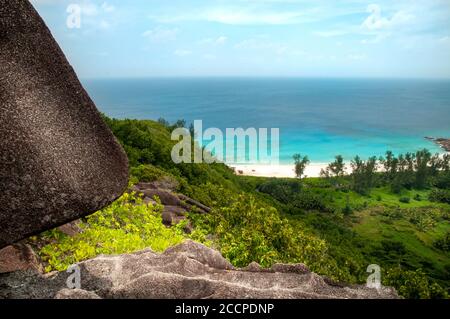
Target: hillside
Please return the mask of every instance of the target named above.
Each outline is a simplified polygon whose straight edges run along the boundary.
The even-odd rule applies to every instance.
[[[321,178],[302,179],[303,168],[309,163],[306,155],[294,154],[297,179],[255,178],[235,175],[232,169],[223,164],[175,164],[171,157],[172,146],[171,131],[187,126],[184,120],[171,124],[164,120],[119,120],[102,117],[46,25],[28,0],[8,1],[0,0],[0,127],[2,164],[0,170],[2,193],[0,200],[0,298],[130,298],[183,297],[366,298],[449,298],[450,277],[450,155],[434,155],[424,149],[405,154],[386,153],[383,158],[352,159],[350,176],[342,170],[343,159],[341,155],[324,170]],[[364,286],[368,275],[366,271],[371,263],[381,266],[382,285],[396,288],[370,289]],[[76,290],[61,289],[70,286],[68,270],[82,268],[87,280]],[[449,139],[438,138],[433,141],[445,148]],[[363,101],[380,101],[362,94]],[[180,99],[183,109],[193,103]],[[227,100],[225,112],[237,116],[230,109]],[[113,11],[105,2],[102,10]],[[327,94],[332,101],[339,95]],[[383,165],[382,173],[376,169],[377,165]],[[240,90],[248,97],[256,95]],[[360,118],[374,119],[366,114]],[[321,105],[312,99],[311,105]]]
[[[185,126],[182,120],[172,126],[165,121],[135,120],[119,120],[104,118],[126,151],[130,160],[132,183],[164,181],[172,185],[172,192],[194,200],[211,209],[208,214],[200,213],[195,208],[188,211],[177,226],[166,228],[161,217],[164,207],[161,202],[143,206],[138,194],[126,195],[110,207],[87,218],[82,225],[84,232],[70,238],[56,229],[33,239],[39,244],[40,256],[47,264],[47,270],[63,270],[71,264],[102,254],[130,253],[147,247],[160,252],[188,238],[218,249],[235,267],[244,267],[253,262],[269,268],[276,263],[304,263],[313,271],[336,281],[363,284],[367,277],[366,269],[369,264],[381,265],[383,284],[393,286],[406,298],[446,298],[449,285],[450,257],[448,249],[449,218],[450,204],[434,199],[437,194],[448,192],[448,176],[443,173],[430,178],[426,187],[420,190],[403,188],[397,193],[385,182],[383,175],[375,174],[374,181],[364,193],[354,191],[355,176],[348,176],[301,179],[276,179],[238,176],[224,164],[173,164],[169,154],[175,142],[170,140],[170,133],[176,126]],[[445,184],[441,191],[434,188],[436,183]]]

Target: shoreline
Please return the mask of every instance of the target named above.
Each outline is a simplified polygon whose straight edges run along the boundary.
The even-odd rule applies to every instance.
[[[275,165],[267,164],[226,164],[230,167],[235,170],[236,175],[245,176],[266,177],[289,178],[295,178],[295,164],[279,164]],[[320,173],[321,169],[325,169],[330,163],[310,163],[305,169],[304,175],[307,177],[320,177]],[[350,172],[350,164],[346,163],[345,166],[346,168],[346,172]]]
[[[269,177],[284,178],[296,178],[294,168],[295,170],[295,164],[275,164],[277,165],[269,164],[225,164],[234,170],[236,175],[241,176]],[[313,162],[307,165],[304,172],[304,177],[320,177],[320,173],[322,169],[326,169],[330,163]],[[345,162],[345,171],[347,174],[352,172],[350,162]],[[444,154],[450,154],[450,152],[444,150],[440,155],[441,156]],[[382,171],[383,169],[379,164],[377,167],[377,171]]]
[[[234,170],[236,175],[241,176],[269,177],[282,178],[296,178],[295,171],[295,164],[275,164],[277,165],[269,164],[225,164]],[[330,163],[316,162],[312,162],[307,165],[304,172],[304,177],[320,177],[320,173],[322,169],[324,170],[328,167]],[[439,146],[442,150],[441,156],[444,154],[450,154],[450,138],[439,138],[426,136],[425,138]],[[345,162],[345,173],[351,173],[352,169],[351,168],[350,162]],[[383,170],[378,166],[377,171]]]
[[[426,139],[433,142],[440,147],[443,151],[448,152],[450,152],[450,138],[435,137],[431,137],[427,136],[424,138]]]

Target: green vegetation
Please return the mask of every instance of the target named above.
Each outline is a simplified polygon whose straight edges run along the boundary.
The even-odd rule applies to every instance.
[[[133,193],[125,193],[122,197],[108,207],[86,218],[79,226],[83,231],[73,237],[68,236],[57,230],[48,231],[41,235],[42,239],[47,243],[40,251],[40,256],[48,264],[46,271],[58,270],[63,271],[73,264],[96,256],[100,254],[120,254],[144,249],[149,247],[156,251],[162,252],[169,247],[180,243],[185,237],[183,230],[184,225],[180,224],[172,228],[166,228],[162,223],[161,213],[163,207],[159,204],[155,205],[143,203],[141,198]]]
[[[447,231],[447,232],[443,237],[438,239],[433,242],[433,246],[445,252],[450,252],[450,231]]]
[[[429,198],[431,201],[445,203],[450,204],[450,190],[446,189],[435,189],[430,193]]]
[[[334,177],[343,177],[345,174],[345,165],[343,157],[341,155],[337,155],[334,162],[330,163],[324,171],[322,168],[320,175],[327,178]]]
[[[448,298],[448,296],[438,284],[431,282],[426,274],[420,269],[414,271],[401,269],[403,268],[399,267],[390,269],[384,274],[385,280],[385,284],[387,285],[396,287],[399,294],[412,299],[433,299]]]
[[[193,216],[197,230],[206,234],[214,234],[217,238],[216,243],[223,254],[227,258],[236,266],[244,267],[254,261],[264,267],[268,267],[277,262],[286,262],[305,263],[312,266],[321,267],[326,253],[326,246],[324,241],[293,227],[288,221],[280,216],[275,208],[261,204],[254,196],[244,194],[236,196],[227,193],[226,189],[220,189],[220,193],[228,195],[221,198],[221,200],[227,199],[220,208],[213,210],[211,214],[199,216]]]
[[[353,189],[357,192],[361,194],[367,194],[373,187],[375,183],[376,162],[376,158],[372,157],[365,161],[361,160],[357,155],[351,162],[352,172],[352,183]]]
[[[450,156],[440,158],[424,150],[415,153],[396,156],[390,152],[378,160],[374,157],[364,160],[357,157],[351,163],[353,173],[346,175],[342,156],[338,156],[322,173],[322,178],[301,178],[309,158],[299,155],[295,157],[297,179],[282,179],[238,176],[224,164],[173,164],[170,155],[172,147],[177,141],[170,141],[171,129],[186,126],[183,120],[171,125],[165,120],[120,120],[104,118],[128,154],[131,168],[132,182],[160,180],[166,178],[177,181],[177,191],[203,203],[212,208],[211,213],[202,215],[190,211],[189,219],[195,229],[189,236],[182,232],[183,225],[166,229],[160,218],[161,205],[146,205],[134,195],[125,195],[109,207],[83,220],[82,224],[83,232],[71,238],[54,230],[40,236],[45,243],[40,252],[49,269],[63,270],[70,264],[98,255],[130,252],[149,247],[159,252],[188,238],[216,247],[236,266],[245,266],[254,260],[266,268],[277,262],[305,263],[311,270],[339,281],[363,284],[367,277],[366,269],[369,264],[379,264],[383,271],[382,279],[384,284],[396,287],[401,295],[410,298],[447,298],[450,284],[450,255],[449,251],[450,215],[449,193],[450,185]],[[376,167],[380,162],[384,172],[377,172]]]
[[[306,167],[310,162],[307,156],[303,156],[300,154],[295,154],[293,157],[294,161],[295,171],[297,178],[301,178],[303,175]]]

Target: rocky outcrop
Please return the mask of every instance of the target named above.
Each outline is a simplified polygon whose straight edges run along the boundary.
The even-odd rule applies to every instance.
[[[66,284],[69,273],[58,273],[41,275],[28,271],[0,275],[0,298],[48,298],[71,299],[109,298],[161,298],[165,299],[206,298],[361,298],[398,298],[394,289],[384,287],[378,290],[360,286],[347,286],[335,284],[311,272],[303,265],[275,265],[270,269],[263,269],[254,263],[243,269],[236,269],[216,251],[191,241],[187,241],[166,251],[162,255],[146,250],[135,253],[115,256],[100,256],[78,264],[81,278],[79,289],[68,290]]]
[[[432,141],[438,145],[447,152],[450,152],[450,138],[439,138],[429,137],[425,137],[425,139]]]
[[[205,214],[210,212],[211,208],[185,195],[177,193],[175,190],[177,186],[176,182],[172,181],[168,178],[163,179],[165,180],[146,183],[142,182],[135,185],[130,189],[137,193],[142,194],[144,203],[155,203],[155,197],[159,199],[164,206],[162,214],[163,223],[167,226],[175,225],[184,220],[186,220],[186,213],[189,211],[195,211],[196,213]],[[193,229],[189,224],[186,227],[186,231],[189,232]]]
[[[126,155],[102,119],[94,104],[86,93],[73,70],[42,20],[28,0],[0,0],[0,208],[0,248],[46,230],[62,225],[103,208],[122,194],[127,185],[128,171]]]

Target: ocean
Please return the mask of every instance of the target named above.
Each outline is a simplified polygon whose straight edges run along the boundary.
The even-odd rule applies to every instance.
[[[443,152],[438,146],[424,138],[425,136],[440,137],[450,137],[450,80],[351,79],[262,78],[151,78],[147,79],[91,79],[82,81],[100,111],[111,117],[120,118],[153,119],[163,118],[171,122],[182,119],[190,123],[195,120],[202,120],[204,128],[213,127],[222,128],[280,128],[280,160],[282,164],[292,163],[292,154],[299,153],[308,156],[311,162],[327,163],[340,153],[347,161],[357,155],[364,158],[383,155],[387,149],[397,153],[413,152],[424,147],[433,152]]]

